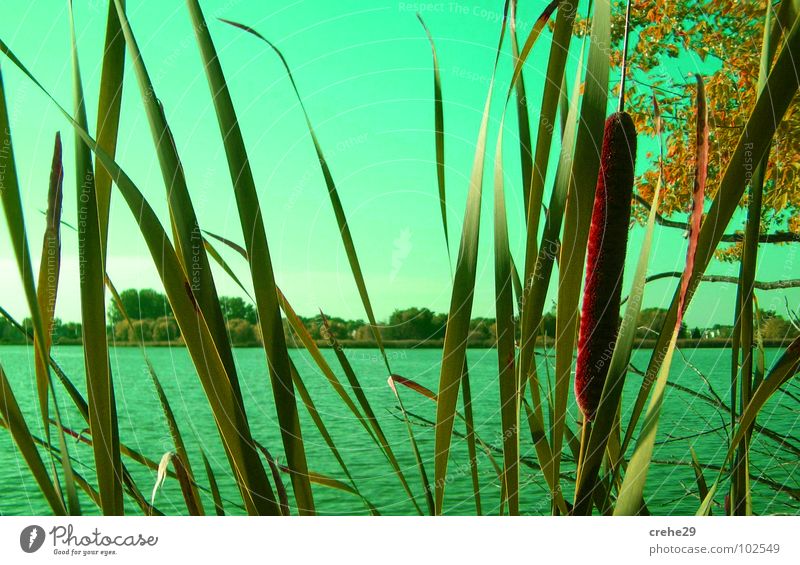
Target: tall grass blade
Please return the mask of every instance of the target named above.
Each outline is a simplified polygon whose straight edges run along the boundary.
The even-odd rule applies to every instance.
[[[364,504],[368,507],[371,515],[376,516],[381,514],[374,505],[366,499],[352,486],[339,480],[317,472],[309,471],[309,480],[314,484],[351,494],[361,499]],[[286,473],[290,473],[289,469],[285,466],[279,465],[280,470]]]
[[[511,84],[507,93],[496,145],[494,167],[494,199],[495,293],[499,382],[500,382],[501,431],[504,459],[502,489],[502,502],[507,504],[509,515],[519,515],[519,440],[520,414],[519,395],[522,391],[515,368],[515,327],[513,299],[514,269],[508,241],[508,231],[505,207],[503,153],[503,136],[506,108],[515,88],[517,95],[520,138],[522,144],[523,176],[527,176],[524,159],[530,160],[530,135],[527,122],[527,108],[522,80],[522,69],[527,57],[556,6],[556,0],[550,3],[537,20],[527,38],[521,54],[516,52],[515,19],[516,2],[511,1],[511,39],[514,58],[514,70]]]
[[[284,483],[280,475],[280,469],[278,463],[266,448],[258,442],[255,443],[264,456],[268,463],[270,470],[278,495],[282,515],[287,516],[291,515],[289,507],[288,493]]]
[[[381,429],[358,380],[342,348],[330,332],[330,328],[325,315],[321,312],[323,324],[328,332],[328,339],[335,352],[352,389],[364,413],[364,416],[354,407],[350,409],[362,423],[369,434],[382,450],[393,467],[409,497],[417,509],[421,513],[385,435]],[[278,287],[277,292],[283,309],[291,326],[333,387],[348,406],[352,405],[352,401],[343,388],[300,319],[293,310],[283,294]],[[236,243],[226,238],[210,232],[205,233],[228,246],[246,259],[248,254],[245,249]],[[230,268],[213,248],[209,246],[209,252],[229,274],[245,293],[249,295]]]
[[[215,108],[228,163],[250,267],[257,309],[270,375],[277,414],[288,465],[292,470],[291,478],[299,512],[303,514],[314,514],[314,503],[308,473],[306,457],[292,380],[289,355],[286,346],[276,289],[275,277],[256,189],[244,142],[222,68],[200,7],[196,0],[187,0]]]
[[[438,58],[433,37],[419,12],[417,16],[424,30],[431,47],[432,53],[434,88],[434,118],[437,176],[441,216],[449,264],[450,260],[450,247],[447,223],[446,189],[445,182],[445,148],[444,125],[444,115],[442,95],[442,88]]]
[[[91,501],[99,508],[100,504],[99,494],[89,483],[86,479],[77,472],[73,470],[73,476],[75,484],[84,491]],[[55,446],[44,439],[35,435],[31,434],[31,438],[35,444],[47,450],[54,459],[54,460],[63,465],[62,456],[62,452]],[[7,424],[0,415],[0,427],[9,429]]]
[[[109,0],[99,93],[96,136],[98,145],[112,157],[115,155],[117,142],[121,109],[125,53],[125,42],[113,0]],[[110,201],[112,188],[110,174],[96,161],[95,166],[95,189],[97,197],[98,219],[103,251],[106,252],[108,231]]]
[[[353,489],[367,504],[368,508],[372,506],[363,495],[361,495],[349,470],[326,426],[319,412],[299,374],[293,362],[291,363],[292,373],[294,383],[300,397],[306,407],[320,434],[348,480]]]
[[[102,508],[104,515],[120,515],[124,513],[122,498],[122,476],[118,429],[113,381],[110,369],[107,343],[104,288],[105,262],[98,212],[98,203],[94,179],[94,168],[90,150],[77,132],[74,136],[75,148],[78,224],[82,334],[89,410],[89,424],[92,431],[95,466]],[[84,130],[88,130],[85,102],[81,78],[72,10],[70,1],[70,25],[72,52],[74,119]]]
[[[138,335],[121,298],[110,278],[106,276],[105,281],[107,287],[118,310],[133,334],[137,336],[137,340],[146,365],[148,374],[153,385],[175,449],[175,454],[179,457],[182,467],[188,478],[190,499],[186,500],[188,512],[193,515],[203,515],[204,511],[201,499],[196,484],[185,444],[171,406],[167,398],[160,380],[147,354],[144,343]]]
[[[242,404],[239,382],[213,276],[203,242],[202,234],[189,192],[182,164],[163,107],[157,98],[156,93],[125,12],[122,0],[116,0],[117,14],[124,39],[130,53],[160,166],[165,187],[171,223],[180,260],[191,284],[191,290],[213,336],[237,401]]]
[[[521,373],[523,385],[532,369],[533,351],[546,290],[540,292],[542,305],[532,302],[534,284],[539,277],[549,279],[549,272],[544,276],[546,268],[539,268],[538,236],[539,222],[557,107],[559,99],[567,99],[564,84],[566,63],[577,5],[569,0],[562,0],[559,5],[554,28],[544,85],[532,172],[530,185],[522,187],[529,193],[526,199],[526,247],[524,267],[523,292],[521,301],[521,339],[518,369]],[[561,154],[573,150],[574,131],[564,127]],[[553,241],[557,240],[560,230],[561,212],[550,204],[547,223],[552,226],[551,215],[557,223]],[[580,77],[584,52],[581,48],[581,57],[577,72]],[[555,254],[551,250],[541,259],[546,261]],[[562,112],[562,120],[568,120],[567,112]],[[566,169],[559,160],[559,170]],[[578,85],[581,78],[575,78]],[[549,233],[546,226],[545,237]],[[554,198],[558,191],[553,190]]]
[[[518,132],[523,200],[523,210],[526,220],[529,203],[529,190],[532,180],[533,159],[532,152],[531,130],[525,84],[522,71],[515,83]],[[512,59],[516,67],[520,57],[517,33],[517,0],[512,0],[510,5],[509,18],[509,36],[512,52]]]
[[[45,332],[33,275],[30,251],[27,238],[14,156],[2,74],[0,71],[0,160],[0,168],[3,172],[0,182],[0,196],[20,277],[33,324],[34,334],[35,356],[39,358],[38,367],[46,369],[37,371],[37,393],[43,429],[48,442],[50,437],[49,420],[48,391],[52,393],[52,385],[47,362],[49,356],[44,347],[48,339]],[[68,504],[78,503],[72,498],[74,487],[71,483],[71,464],[67,456],[63,466],[68,494]],[[57,477],[53,477],[55,491],[60,494]],[[58,406],[54,403],[55,413],[58,418]]]
[[[746,406],[750,399],[754,385],[753,379],[754,331],[754,286],[762,212],[763,188],[767,163],[766,158],[755,167],[750,183],[747,218],[740,267],[734,316],[734,338],[732,342],[732,373],[733,385],[738,379],[740,391],[740,410]],[[749,433],[741,446],[735,460],[731,494],[731,507],[733,515],[748,515],[752,513],[751,492],[749,488]],[[766,10],[757,91],[762,92],[776,48],[770,42],[770,37],[772,18],[772,10],[769,5]],[[731,401],[731,415],[734,419],[736,412],[736,403]],[[741,369],[739,370],[739,349],[741,349]],[[732,387],[732,396],[736,387]]]
[[[631,356],[646,283],[647,268],[651,249],[656,216],[661,196],[662,176],[659,175],[650,212],[647,221],[636,270],[634,274],[624,316],[619,329],[615,346],[609,364],[609,368],[587,445],[585,457],[577,474],[579,478],[576,484],[574,514],[590,514],[594,491],[595,481],[612,434],[617,428],[622,392],[627,374]],[[654,116],[656,133],[661,148],[661,118],[657,102],[654,95]],[[617,457],[609,458],[614,462]]]
[[[693,447],[690,447],[690,453],[692,462],[692,466],[694,471],[698,489],[699,497],[702,502],[708,494],[709,490],[705,478],[702,467],[700,463],[696,452]]]
[[[758,414],[764,406],[776,392],[800,371],[800,337],[797,337],[786,349],[765,378],[755,390],[750,401],[743,411],[739,419],[739,424],[731,440],[730,445],[717,477],[697,511],[697,515],[706,515],[710,513],[711,503],[726,470],[725,464],[732,458],[738,445],[748,433]]]
[[[614,511],[614,515],[630,515],[637,514],[642,506],[644,486],[654,447],[659,418],[670,367],[687,301],[687,293],[695,262],[703,215],[703,207],[708,168],[709,140],[708,114],[703,80],[696,74],[697,90],[696,113],[696,156],[692,210],[689,223],[689,240],[684,271],[681,279],[678,315],[671,333],[670,344],[660,371],[646,415],[644,424],[621,486]]]
[[[61,256],[60,218],[62,212],[63,192],[62,194],[63,177],[62,150],[60,134],[56,133],[48,192],[45,233],[43,238],[41,259],[36,290],[38,307],[44,332],[44,344],[37,343],[38,337],[34,335],[35,350],[43,349],[44,357],[38,355],[34,358],[38,396],[40,404],[40,411],[44,418],[49,418],[48,397],[49,379],[47,361],[50,355],[52,329],[57,295]],[[46,437],[49,441],[49,426],[45,425]]]
[[[84,421],[88,424],[89,418],[87,402],[63,370],[51,356],[49,360],[50,368],[59,380]],[[59,429],[59,457],[65,470],[65,478],[68,474],[67,468],[71,469],[71,462],[63,458],[60,453],[68,453],[64,439],[64,434],[70,435],[80,441],[84,439],[80,434],[74,433],[60,422],[58,406],[55,405],[54,415],[57,419],[49,421]],[[146,515],[152,514],[152,509],[135,484],[130,473],[123,463],[122,468],[124,487],[133,500],[139,505]],[[121,454],[146,467],[153,470],[157,469],[157,463],[145,457],[122,443],[120,445]],[[17,322],[6,310],[0,307],[0,313],[14,328],[18,332],[30,342],[33,340],[22,325]],[[49,449],[52,454],[52,444],[45,439],[39,440],[34,436],[36,443]],[[86,490],[80,483],[81,480],[73,469],[72,473],[78,486]],[[99,495],[90,497],[99,505]],[[87,445],[91,446],[91,441],[84,441]],[[51,385],[50,390],[55,394]],[[70,513],[78,513],[71,510]]]
[[[510,515],[519,515],[519,404],[518,393],[520,389],[515,372],[515,324],[513,308],[512,283],[512,274],[505,206],[503,158],[502,146],[503,120],[501,120],[495,154],[494,171],[494,245],[495,267],[495,295],[501,423],[501,434],[503,445],[503,481],[502,488]],[[512,7],[516,3],[512,0]]]
[[[458,394],[464,366],[476,275],[482,187],[489,111],[494,85],[494,78],[506,29],[508,0],[505,4],[495,59],[478,136],[468,193],[466,207],[444,342],[438,394],[435,434],[434,477],[435,499],[435,514],[443,514],[444,491],[447,480],[447,470]]]
[[[32,436],[17,402],[2,366],[0,366],[0,409],[5,425],[9,430],[13,439],[17,445],[23,458],[30,469],[39,488],[55,515],[67,515],[67,510],[61,497],[49,476],[45,466],[37,449]]]
[[[355,373],[342,347],[331,333],[328,321],[324,313],[320,312],[324,326],[328,331],[328,339],[352,390],[358,402],[373,430],[375,438],[400,481],[402,486],[418,513],[422,512],[413,494],[397,459],[391,447],[388,439],[384,433]]]
[[[472,397],[468,366],[465,361],[461,384],[462,396],[462,401],[464,409],[465,433],[465,440],[467,444],[469,463],[473,492],[473,497],[476,508],[476,515],[482,515],[478,462],[476,444],[476,437],[473,412],[472,407]]]
[[[215,510],[217,516],[224,516],[225,512],[223,503],[214,471],[213,470],[204,451],[201,449],[201,455],[206,473],[209,483],[209,487],[211,491],[214,504]]]
[[[571,180],[571,171],[579,114],[580,88],[584,67],[583,49],[581,52],[574,81],[573,93],[564,130],[555,180],[547,212],[542,241],[539,249],[526,256],[526,275],[522,303],[520,348],[518,367],[520,374],[521,397],[524,397],[524,387],[529,384],[532,401],[530,424],[538,459],[556,505],[564,512],[566,507],[553,464],[553,457],[545,427],[540,387],[533,350],[541,321],[553,266],[561,245],[559,235],[561,229],[564,209]],[[554,421],[552,402],[548,402],[551,415],[550,422]],[[546,391],[548,400],[552,400],[549,382]],[[531,223],[527,229],[530,237]]]
[[[62,214],[63,192],[63,168],[60,134],[56,133],[48,193],[48,204],[46,214],[46,224],[39,270],[37,289],[38,304],[43,326],[45,343],[40,345],[35,342],[34,349],[43,351],[43,355],[36,355],[34,360],[38,386],[44,385],[44,389],[39,391],[39,398],[46,401],[48,396],[47,388],[52,386],[46,359],[50,357],[52,341],[52,333],[60,272],[61,253],[60,219]],[[67,505],[71,515],[81,515],[81,510],[74,483],[74,475],[67,446],[61,426],[60,408],[54,403],[54,413],[57,426],[62,465],[65,476],[65,486],[67,497]],[[45,439],[50,442],[50,426],[45,424]],[[48,410],[40,406],[41,413],[46,414]],[[56,476],[55,466],[52,474]]]
[[[370,435],[372,431],[364,416],[359,410],[323,356],[319,348],[307,329],[282,292],[278,287],[278,299],[289,323],[312,358],[328,382],[345,405]]]
[[[726,228],[736,209],[746,186],[748,168],[761,161],[767,152],[779,124],[796,94],[800,80],[796,66],[797,53],[800,49],[800,18],[796,18],[779,52],[762,91],[756,102],[723,174],[717,193],[707,214],[699,235],[696,259],[689,281],[686,296],[687,307],[700,281],[703,273],[709,264]],[[677,318],[681,294],[679,288],[674,295],[652,354],[641,389],[634,404],[623,444],[623,451],[627,448],[645,405],[651,387],[665,358],[670,339],[670,330]]]
[[[211,243],[204,237],[204,246],[207,252],[211,257],[239,287],[251,302],[255,302],[249,291],[246,289],[241,281],[228,264]]]
[[[278,56],[281,60],[304,115],[305,119],[323,175],[347,256],[358,290],[363,305],[374,337],[382,356],[388,372],[391,373],[390,365],[384,349],[383,341],[377,324],[367,290],[362,271],[345,213],[329,166],[317,137],[287,61],[279,49],[262,35],[251,27],[227,20],[220,19],[225,23],[247,32],[266,43]],[[189,0],[193,5],[197,0]]]
[[[594,196],[600,161],[597,144],[603,137],[608,95],[609,57],[606,49],[610,42],[610,6],[608,0],[599,0],[594,3],[585,85],[570,177],[569,194],[565,212],[562,242],[559,251],[559,275],[556,329],[556,355],[554,411],[556,420],[552,423],[552,471],[555,477],[559,475],[563,437],[578,323],[578,310]]]
[[[433,490],[415,437],[413,433],[411,422],[395,383],[404,383],[407,387],[410,381],[392,373],[387,380],[387,381],[398,403],[407,431],[412,450],[418,470],[423,489],[428,510],[431,515],[437,514],[433,495]],[[436,395],[429,390],[430,394],[423,394],[436,402]],[[423,387],[417,386],[418,387],[408,386],[413,390],[420,392]]]
[[[204,318],[198,308],[179,259],[154,211],[135,184],[116,161],[99,148],[94,140],[49,93],[0,38],[0,49],[51,101],[77,132],[109,172],[134,216],[152,257],[183,338],[202,383],[248,513],[278,514],[278,508],[264,470],[253,445],[247,420],[240,412],[241,407],[234,399],[223,364]]]
[[[410,379],[394,374],[392,374],[389,379],[391,385],[398,384],[410,389],[435,402],[439,401],[438,400],[436,393],[424,386]]]

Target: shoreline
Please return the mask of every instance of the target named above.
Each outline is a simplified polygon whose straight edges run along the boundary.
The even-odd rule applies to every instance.
[[[384,347],[388,349],[406,350],[411,349],[443,349],[443,339],[434,340],[384,340]],[[698,339],[686,338],[677,340],[678,348],[705,349],[730,349],[732,340],[728,338],[712,339]],[[337,346],[347,349],[378,349],[377,343],[373,341],[347,340],[339,340]],[[153,341],[144,343],[144,347],[186,347],[182,341]],[[469,342],[467,348],[472,349],[496,349],[496,344],[491,340]],[[653,349],[658,341],[652,339],[640,340],[634,340],[634,349]],[[764,340],[763,344],[764,348],[780,348],[788,346],[792,339],[784,340]],[[262,344],[258,342],[230,345],[235,349],[263,348]],[[109,347],[139,347],[143,344],[133,342],[109,342]],[[68,346],[81,346],[83,342],[79,340],[54,342],[53,347]],[[537,339],[536,347],[554,348],[554,340],[550,339],[545,340]],[[315,340],[316,345],[321,349],[333,349],[333,345],[327,340]],[[32,343],[0,343],[0,347],[5,346],[32,346]],[[300,344],[295,344],[287,342],[288,349],[306,349]]]

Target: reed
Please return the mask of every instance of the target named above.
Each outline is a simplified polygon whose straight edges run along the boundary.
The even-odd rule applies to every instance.
[[[590,421],[594,418],[605,382],[610,360],[617,338],[621,294],[630,218],[636,149],[636,130],[631,116],[625,112],[616,112],[607,119],[604,130],[600,168],[593,207],[587,254],[585,287],[581,314],[575,382],[575,393],[578,404],[586,420]]]

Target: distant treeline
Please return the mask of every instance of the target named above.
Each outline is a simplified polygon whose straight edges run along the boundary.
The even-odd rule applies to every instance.
[[[182,341],[179,329],[165,295],[152,289],[129,289],[120,293],[120,301],[127,317],[113,300],[108,307],[108,331],[111,342],[124,345],[141,343],[156,344],[178,344]],[[379,327],[381,336],[388,346],[405,347],[421,345],[440,346],[444,337],[447,315],[433,312],[429,309],[413,307],[395,310]],[[349,347],[368,347],[375,344],[372,329],[362,320],[349,320],[338,317],[327,317],[327,329],[320,315],[312,317],[299,317],[310,336],[322,346],[328,345],[332,338]],[[255,307],[241,298],[222,296],[220,302],[232,344],[236,346],[259,346],[262,342]],[[763,340],[769,344],[780,343],[799,334],[796,325],[772,311],[760,311],[760,333]],[[734,331],[731,326],[716,324],[708,328],[688,328],[683,324],[679,338],[714,345],[724,344]],[[658,336],[667,311],[660,308],[646,308],[641,311],[637,323],[636,338],[644,344]],[[496,327],[495,318],[479,318],[471,320],[468,344],[473,347],[493,347],[496,340]],[[81,323],[56,321],[52,329],[53,344],[81,344]],[[24,344],[26,337],[7,319],[0,317],[0,344]],[[552,341],[556,332],[555,311],[545,313],[542,320],[541,339]],[[300,346],[300,340],[292,327],[284,320],[284,333],[290,346]],[[27,335],[32,335],[32,322],[27,318],[21,323]]]

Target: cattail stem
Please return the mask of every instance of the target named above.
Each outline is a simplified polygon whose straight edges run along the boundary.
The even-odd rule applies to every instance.
[[[624,112],[625,92],[625,88],[627,65],[628,44],[630,27],[630,20],[631,0],[628,0],[627,3],[625,19],[625,27],[623,41],[622,55],[621,76],[618,109],[619,114],[620,113]]]
[[[587,255],[586,277],[580,327],[575,385],[576,398],[586,420],[593,420],[599,403],[617,337],[622,282],[630,216],[636,146],[636,131],[630,114],[617,112],[608,117],[605,125],[600,166],[593,208]]]
[[[577,496],[578,496],[582,482],[582,473],[590,436],[591,436],[591,421],[584,417],[581,427],[581,431],[579,453],[577,464],[576,477],[575,485],[576,485],[574,506],[577,506],[578,502]]]

